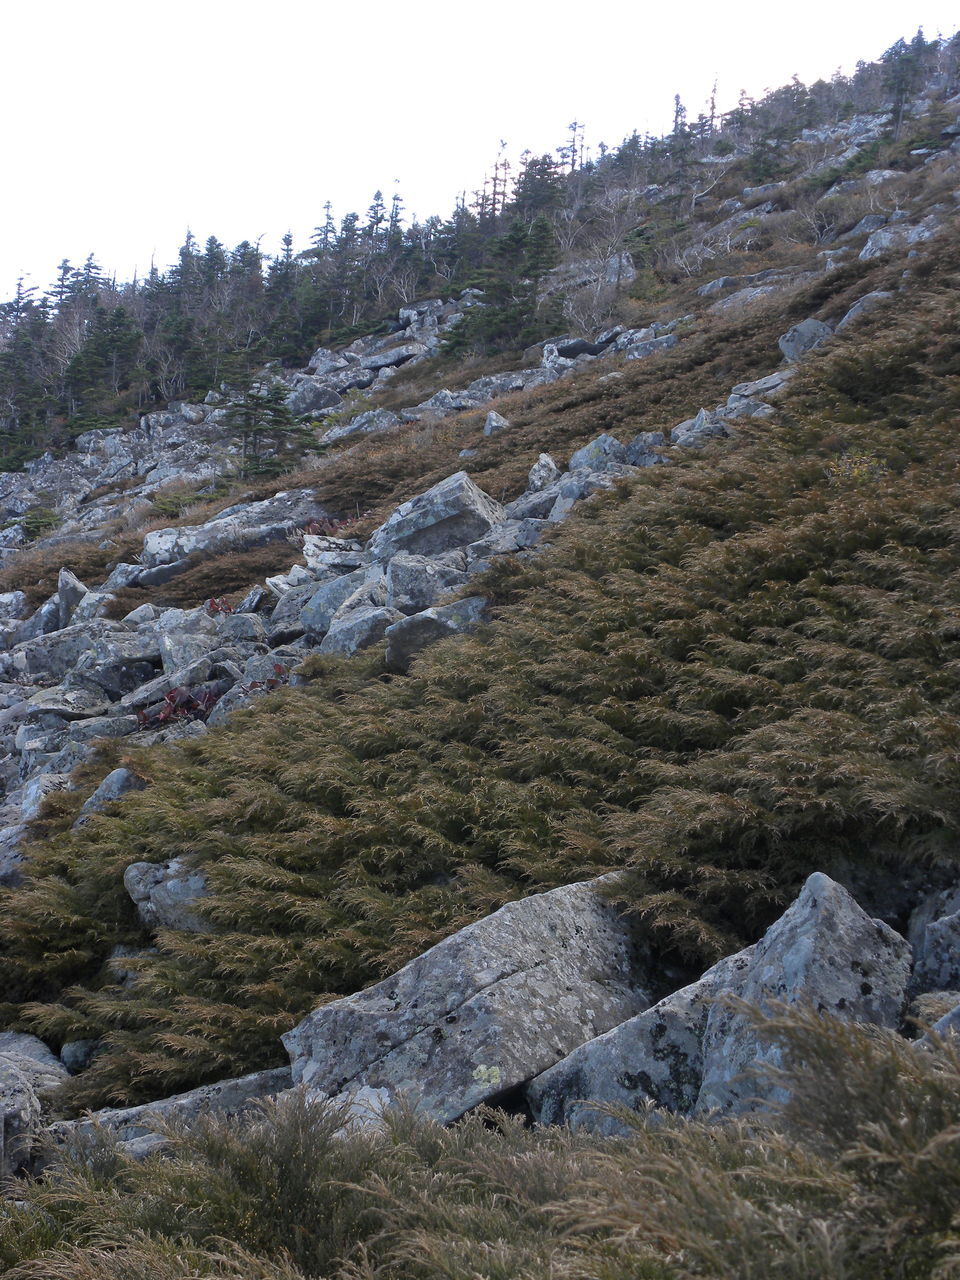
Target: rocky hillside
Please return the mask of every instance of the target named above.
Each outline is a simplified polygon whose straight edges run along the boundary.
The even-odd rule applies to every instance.
[[[777,182],[745,184],[757,157],[731,134],[630,194],[639,224],[683,208],[670,240],[674,266],[653,282],[623,244],[545,270],[537,294],[564,301],[568,328],[526,348],[455,356],[452,335],[481,332],[499,301],[474,287],[409,303],[375,332],[318,348],[303,369],[266,364],[246,390],[223,381],[196,404],[173,400],[129,428],[97,428],[3,476],[1,711],[4,1172],[46,1172],[0,1233],[11,1276],[348,1276],[949,1276],[960,1069],[951,1041],[960,984],[956,719],[960,696],[958,519],[960,84],[943,72],[913,96],[791,137]],[[262,1210],[264,1188],[307,1162],[320,1181]],[[196,1203],[195,1228],[161,1207]],[[739,1260],[725,1251],[731,1222],[742,1232]],[[881,1080],[891,1115],[876,1114]]]

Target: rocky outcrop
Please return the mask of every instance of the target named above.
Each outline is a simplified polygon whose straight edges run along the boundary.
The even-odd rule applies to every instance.
[[[759,1037],[754,1019],[744,1007],[768,1012],[774,1003],[808,1005],[845,1020],[897,1027],[904,1007],[910,972],[910,949],[907,942],[886,925],[867,916],[843,888],[819,872],[810,877],[796,901],[755,946],[719,962],[696,983],[668,996],[643,1014],[578,1049],[528,1086],[526,1093],[534,1116],[544,1123],[570,1123],[608,1133],[624,1131],[624,1124],[603,1108],[622,1107],[636,1111],[650,1103],[687,1114],[743,1113],[776,1094],[771,1081],[755,1073],[762,1064],[778,1065],[778,1053]]]
[[[323,1096],[341,1098],[372,1090],[381,1102],[405,1099],[422,1113],[449,1122],[479,1103],[500,1097],[556,1061],[578,1044],[648,1006],[642,958],[629,927],[605,896],[603,882],[585,882],[513,902],[441,943],[374,988],[317,1009],[282,1039],[290,1054],[294,1081]]]

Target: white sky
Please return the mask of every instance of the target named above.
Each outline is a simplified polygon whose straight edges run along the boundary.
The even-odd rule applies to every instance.
[[[188,226],[201,243],[213,233],[229,247],[248,237],[273,254],[287,229],[304,249],[330,198],[336,216],[366,209],[376,188],[402,194],[407,215],[449,214],[458,192],[477,189],[504,139],[512,161],[526,148],[539,155],[562,144],[573,118],[585,122],[587,143],[615,145],[634,130],[660,133],[669,127],[676,92],[695,118],[718,80],[718,106],[732,107],[742,87],[755,97],[798,74],[805,83],[873,58],[921,24],[928,37],[960,28],[960,4],[955,1],[809,0],[798,6],[763,0],[646,5],[636,0],[470,0],[363,0],[350,6],[322,0],[26,0],[0,0],[0,95],[3,190],[0,196],[0,298],[9,297],[19,273],[44,289],[64,256],[77,265],[90,253],[121,278],[173,261]]]

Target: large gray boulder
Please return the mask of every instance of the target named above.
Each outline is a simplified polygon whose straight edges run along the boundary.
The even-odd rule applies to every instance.
[[[75,825],[80,826],[92,815],[101,812],[110,805],[132,791],[138,791],[145,787],[146,783],[130,770],[124,767],[120,767],[111,771],[101,782],[82,806]]]
[[[772,1003],[808,1004],[842,1019],[896,1027],[903,1009],[909,975],[909,945],[890,928],[864,913],[845,889],[821,873],[810,876],[796,901],[756,945],[720,961],[698,981],[672,994],[645,1012],[580,1048],[529,1085],[526,1092],[534,1116],[543,1123],[565,1123],[609,1134],[627,1131],[624,1123],[602,1109],[612,1105],[638,1111],[649,1102],[680,1113],[742,1113],[776,1094],[770,1084],[750,1073],[759,1063],[779,1064],[778,1051],[761,1040],[753,1021],[732,998],[769,1013]]]
[[[9,1177],[31,1167],[36,1156],[44,1102],[68,1077],[66,1070],[50,1052],[39,1054],[33,1045],[8,1044],[8,1048],[0,1052],[0,1176]],[[24,1040],[34,1041],[33,1036]]]
[[[402,619],[403,615],[397,610],[384,606],[364,605],[334,620],[319,647],[321,653],[350,656],[379,642],[390,625]]]
[[[385,561],[400,551],[429,555],[466,545],[481,537],[504,519],[503,507],[478,488],[465,471],[459,471],[424,493],[402,504],[372,536],[367,549],[376,560]]]
[[[719,995],[738,988],[753,956],[753,947],[719,961],[696,982],[669,995],[644,1012],[578,1048],[528,1085],[524,1093],[534,1119],[540,1124],[562,1124],[607,1135],[629,1133],[629,1124],[604,1109],[618,1106],[637,1113],[650,1103],[685,1115],[695,1106],[702,1082],[703,1065],[702,1046],[710,1007]]]
[[[861,317],[867,314],[893,297],[893,293],[889,291],[877,290],[864,295],[854,303],[837,324],[836,329],[837,334]]]
[[[387,641],[386,663],[389,669],[401,673],[407,672],[414,657],[428,647],[442,639],[471,632],[483,621],[487,601],[482,597],[469,597],[449,604],[433,607],[395,622],[387,628],[385,633]]]
[[[773,1001],[790,1005],[807,1004],[844,1020],[896,1028],[902,1016],[910,973],[910,945],[886,924],[867,915],[844,888],[820,872],[809,877],[796,901],[757,944],[749,968],[734,994],[748,1004],[766,1012]],[[772,1086],[764,1080],[744,1076],[744,1072],[762,1063],[780,1065],[780,1050],[761,1041],[752,1020],[740,1009],[716,1003],[709,1013],[703,1046],[703,1078],[695,1112],[741,1113],[753,1109],[755,1099],[773,1096]]]
[[[711,438],[724,437],[728,434],[723,422],[717,413],[701,408],[695,417],[680,424],[671,431],[671,443],[680,447],[695,448],[702,447],[705,442]]]
[[[167,928],[200,933],[209,932],[213,926],[190,909],[208,895],[207,883],[202,871],[189,866],[181,857],[159,864],[141,862],[130,864],[124,873],[124,886],[135,906],[142,922],[149,929]]]
[[[778,344],[787,363],[794,363],[809,351],[822,344],[831,336],[833,331],[829,325],[813,318],[808,318],[791,328],[778,339]]]
[[[197,553],[210,555],[264,545],[286,538],[291,530],[317,520],[329,518],[329,513],[316,501],[312,489],[280,491],[269,499],[257,502],[236,504],[222,511],[214,518],[202,525],[163,529],[150,532],[145,536],[141,562],[147,570],[184,560]],[[144,583],[146,575],[140,574],[139,582]]]
[[[443,594],[463,584],[468,578],[462,570],[429,557],[398,552],[388,563],[385,576],[386,593],[385,604],[407,615],[416,614],[435,605]]]
[[[59,615],[59,623],[61,628],[68,626],[72,619],[73,614],[77,606],[89,589],[67,568],[61,568],[58,577],[58,586],[56,596]]]
[[[11,674],[38,675],[53,683],[61,679],[75,667],[81,655],[88,649],[96,650],[106,639],[127,631],[123,624],[105,619],[99,619],[93,622],[70,626],[23,641],[0,659],[0,665]]]
[[[610,464],[619,465],[626,461],[627,450],[621,442],[611,435],[604,433],[575,452],[570,458],[569,471],[584,469],[590,471],[602,471],[607,469]]]
[[[366,569],[358,568],[321,585],[314,591],[299,612],[300,623],[305,630],[317,636],[324,636],[329,629],[335,615],[340,608],[367,580]]]
[[[367,990],[319,1008],[282,1038],[291,1056],[294,1081],[321,1095],[349,1098],[365,1090],[388,1103],[403,1097],[422,1114],[448,1123],[480,1103],[496,1098],[546,1069],[571,1049],[647,1007],[643,967],[630,927],[603,894],[604,883],[595,881],[572,885],[511,903],[440,943],[388,979]]]

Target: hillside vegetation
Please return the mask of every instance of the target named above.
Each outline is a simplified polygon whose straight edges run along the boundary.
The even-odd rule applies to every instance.
[[[152,783],[117,813],[69,831],[82,791],[49,798],[27,885],[5,893],[4,965],[24,1004],[20,1024],[55,1040],[103,1036],[108,1048],[75,1083],[78,1105],[142,1099],[279,1060],[276,1036],[312,1006],[392,970],[455,928],[513,897],[622,866],[632,868],[635,906],[667,959],[696,966],[759,936],[812,869],[861,865],[903,869],[955,862],[958,814],[956,765],[958,554],[956,413],[960,410],[957,247],[941,247],[896,311],[808,362],[774,419],[741,426],[734,441],[720,443],[595,497],[536,560],[497,567],[482,584],[499,606],[490,632],[436,649],[405,679],[384,674],[381,653],[351,661],[311,658],[305,687],[283,691],[204,739],[159,754],[110,746],[102,772],[122,757]],[[205,867],[214,894],[202,907],[217,928],[213,936],[168,933],[133,961],[137,985],[110,983],[110,950],[144,943],[121,878],[128,863],[182,857]],[[579,380],[564,409],[597,430],[613,417],[605,386]],[[674,386],[688,374],[677,360]]]
[[[194,739],[147,750],[132,736],[109,741],[73,775],[77,788],[49,793],[30,829],[21,884],[0,888],[3,1024],[62,1044],[97,1041],[90,1063],[61,1090],[61,1111],[132,1104],[283,1062],[280,1035],[318,1005],[365,987],[507,901],[623,868],[622,894],[670,991],[764,933],[815,870],[855,887],[865,909],[904,929],[888,885],[955,883],[960,860],[960,254],[952,203],[939,236],[862,260],[854,251],[827,271],[815,256],[870,211],[855,192],[818,205],[828,187],[884,165],[904,174],[903,210],[945,209],[958,179],[937,96],[905,110],[935,57],[923,38],[842,84],[782,89],[720,127],[679,117],[671,140],[633,139],[593,167],[576,158],[528,167],[511,198],[498,189],[419,240],[385,215],[320,235],[312,255],[254,268],[266,297],[220,292],[232,324],[256,314],[256,341],[219,351],[205,300],[240,267],[189,244],[173,272],[109,300],[140,318],[129,383],[110,388],[90,361],[23,382],[17,339],[0,351],[7,462],[198,387],[215,374],[241,382],[268,354],[294,365],[315,341],[344,341],[423,288],[484,284],[490,302],[436,358],[403,369],[362,404],[399,406],[524,359],[518,346],[558,330],[686,317],[682,343],[647,360],[600,359],[564,381],[496,401],[512,429],[486,437],[477,409],[310,454],[288,475],[229,478],[208,493],[161,491],[144,521],[105,540],[39,543],[5,562],[0,585],[46,599],[66,558],[92,580],[163,521],[308,484],[349,533],[369,534],[399,503],[461,469],[498,501],[516,497],[540,451],[562,458],[598,434],[665,431],[779,366],[778,336],[808,316],[835,323],[868,292],[893,295],[803,359],[769,417],[737,419],[729,434],[595,492],[529,557],[500,556],[468,589],[491,601],[489,625],[423,652],[405,677],[388,671],[382,644],[349,659],[312,654],[291,683]],[[633,1117],[627,1139],[524,1127],[522,1119],[484,1110],[447,1129],[396,1113],[378,1130],[343,1134],[338,1116],[293,1093],[244,1117],[170,1130],[167,1152],[136,1162],[105,1133],[17,1195],[0,1223],[0,1270],[15,1280],[651,1280],[874,1280],[960,1277],[960,1061],[950,1044],[925,1054],[897,1034],[780,1009],[759,1030],[781,1053],[789,1103],[765,1120],[716,1124],[650,1112]],[[119,591],[118,613],[145,601],[185,606],[240,590],[297,558],[290,543],[209,557],[154,591]],[[146,930],[122,881],[129,864],[177,859],[203,871],[210,894],[194,904],[210,931]],[[615,219],[614,249],[630,248],[640,272],[579,316],[542,291],[568,228],[570,252],[595,250]],[[888,131],[845,171],[800,175],[793,142],[802,128],[889,104]],[[786,183],[755,235],[722,246],[704,232],[725,200],[771,178]],[[696,290],[707,278],[791,268],[792,284],[725,310]],[[76,824],[93,786],[121,763],[148,785]],[[26,299],[12,329],[53,335],[72,302],[37,317]],[[937,48],[939,84],[957,87],[957,38]],[[667,188],[663,203],[606,202],[643,182]],[[711,188],[694,161],[720,146]],[[163,334],[182,342],[159,375]]]

